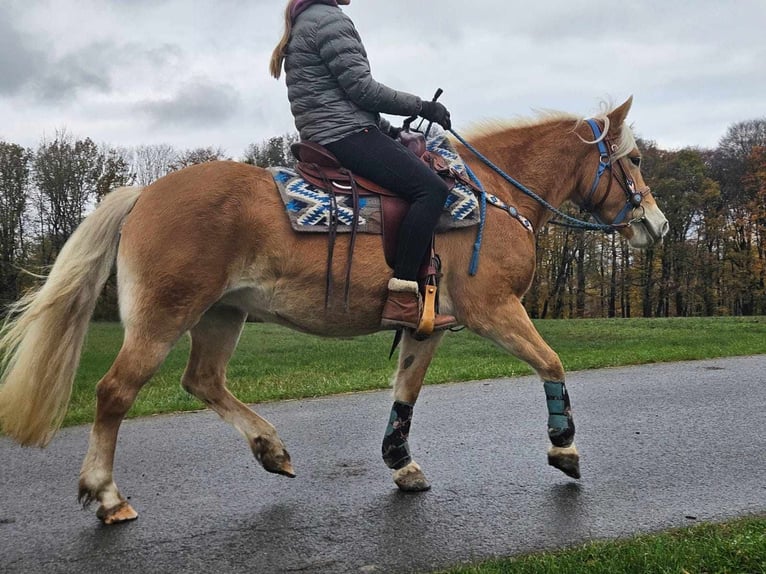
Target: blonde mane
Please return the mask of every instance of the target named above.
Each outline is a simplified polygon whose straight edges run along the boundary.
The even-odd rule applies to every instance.
[[[491,119],[481,120],[468,127],[467,134],[471,137],[493,136],[502,131],[539,126],[560,121],[583,121],[579,117],[569,113],[552,110],[539,110],[531,117],[517,117],[510,119]]]
[[[578,128],[588,119],[593,119],[602,123],[604,127],[602,135],[596,140],[588,140],[576,134],[584,143],[594,144],[604,139],[610,128],[610,121],[608,114],[615,106],[602,102],[600,112],[593,116],[584,118],[570,113],[553,110],[538,110],[532,117],[518,117],[508,120],[497,120],[493,119],[480,121],[470,126],[468,130],[469,138],[492,136],[502,131],[541,126],[557,122],[574,122],[571,132],[575,133]],[[612,159],[616,160],[627,155],[636,145],[634,134],[628,124],[624,124],[616,140],[612,142],[615,148],[612,152]]]

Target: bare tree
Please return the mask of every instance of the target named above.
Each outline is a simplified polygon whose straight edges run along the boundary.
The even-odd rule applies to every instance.
[[[124,155],[134,179],[135,184],[145,186],[171,172],[179,157],[179,152],[172,146],[168,144],[157,144],[153,145],[142,145],[126,151]]]
[[[226,157],[225,152],[220,148],[207,147],[201,148],[189,149],[179,154],[170,166],[172,171],[178,170],[192,165],[221,160],[230,159]]]

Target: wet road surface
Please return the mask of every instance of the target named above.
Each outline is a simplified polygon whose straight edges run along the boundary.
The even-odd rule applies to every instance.
[[[256,463],[243,439],[211,412],[155,417],[126,421],[122,427],[115,468],[116,482],[140,515],[137,521],[113,527],[100,526],[93,508],[83,512],[76,502],[78,471],[87,443],[88,427],[64,428],[47,450],[23,449],[0,436],[0,572],[223,572],[380,573],[427,572],[466,562],[699,523],[766,511],[766,438],[763,431],[763,409],[766,402],[766,355],[568,373],[568,385],[574,410],[584,478],[575,481],[546,465],[545,399],[541,384],[534,376],[425,387],[417,405],[409,444],[434,487],[424,494],[398,493],[378,453],[391,402],[389,391],[259,405],[257,410],[276,425],[291,454],[299,477],[290,479],[266,473]]]

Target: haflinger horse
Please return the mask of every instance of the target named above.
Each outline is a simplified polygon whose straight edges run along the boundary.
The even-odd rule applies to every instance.
[[[60,253],[44,285],[12,305],[0,343],[4,364],[0,394],[0,423],[4,432],[23,445],[47,446],[63,420],[93,307],[116,259],[120,314],[125,338],[113,365],[98,383],[96,415],[79,479],[80,502],[100,504],[96,516],[109,525],[138,517],[113,480],[113,462],[119,426],[142,386],[152,377],[179,338],[190,332],[192,350],[180,384],[243,434],[256,458],[267,471],[293,477],[295,469],[276,428],[233,396],[226,387],[226,367],[248,316],[316,335],[347,337],[377,332],[391,271],[385,261],[379,236],[357,236],[349,301],[333,301],[324,309],[327,239],[319,234],[298,234],[291,228],[270,171],[241,163],[222,161],[191,166],[168,175],[143,188],[124,188],[111,192],[80,225]],[[590,209],[600,221],[611,222],[621,213],[627,224],[616,227],[635,249],[661,241],[669,226],[639,172],[640,154],[626,119],[632,99],[591,119],[605,132],[598,139],[609,144],[607,156],[584,119],[564,114],[548,114],[532,120],[485,127],[475,133],[470,143],[496,166],[507,171],[555,208],[568,200]],[[579,456],[574,440],[574,424],[561,360],[536,331],[521,302],[535,271],[535,236],[504,210],[487,207],[480,264],[474,276],[468,273],[477,229],[465,228],[438,235],[438,251],[442,264],[440,310],[455,316],[461,324],[528,363],[542,379],[548,407],[549,463],[574,478],[580,477]],[[428,367],[444,332],[423,338],[404,332],[394,382],[394,403],[383,441],[384,461],[394,470],[393,479],[401,490],[422,491],[430,486],[406,444],[412,412]],[[459,144],[457,149],[485,189],[524,215],[536,231],[552,217],[548,209],[522,193]],[[333,277],[342,277],[350,241],[338,235]],[[631,203],[633,187],[640,193],[639,201]]]

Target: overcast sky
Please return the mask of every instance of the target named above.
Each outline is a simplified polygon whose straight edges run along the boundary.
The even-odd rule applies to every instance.
[[[437,87],[445,89],[441,101],[450,109],[456,131],[482,120],[532,116],[537,109],[555,109],[586,116],[596,113],[603,99],[619,103],[634,94],[631,120],[638,135],[670,150],[687,146],[714,147],[734,122],[766,117],[766,0],[664,0],[660,1],[550,0],[539,2],[508,0],[354,0],[344,10],[354,21],[368,50],[374,78],[390,87],[430,98]],[[0,0],[0,139],[32,147],[64,128],[77,137],[117,146],[168,143],[180,149],[211,146],[223,148],[230,157],[241,157],[247,145],[294,130],[283,80],[276,81],[266,72],[271,51],[281,35],[285,0]]]

